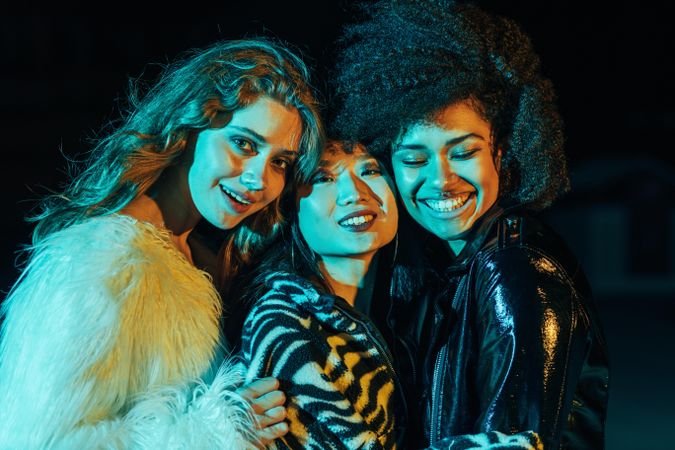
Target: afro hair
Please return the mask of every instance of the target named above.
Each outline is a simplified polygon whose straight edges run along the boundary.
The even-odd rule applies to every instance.
[[[363,142],[374,155],[388,160],[392,144],[405,128],[417,122],[428,120],[445,107],[459,101],[469,100],[479,114],[492,125],[495,144],[502,150],[500,178],[500,201],[509,204],[525,204],[534,209],[542,209],[570,188],[563,149],[562,122],[555,104],[555,94],[551,82],[541,75],[539,60],[528,38],[512,20],[490,15],[471,4],[447,0],[388,0],[358,5],[362,20],[347,26],[338,44],[337,60],[332,82],[336,95],[332,134],[343,139]]]

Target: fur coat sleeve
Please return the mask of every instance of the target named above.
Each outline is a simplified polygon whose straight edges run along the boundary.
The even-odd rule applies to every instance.
[[[170,243],[165,234],[152,226],[125,216],[111,215],[92,219],[52,234],[34,249],[29,263],[2,306],[3,324],[0,345],[0,449],[179,449],[227,449],[246,448],[253,427],[247,403],[233,391],[242,378],[231,365],[223,364],[208,384],[198,379],[218,360],[220,300],[207,275],[193,267]]]

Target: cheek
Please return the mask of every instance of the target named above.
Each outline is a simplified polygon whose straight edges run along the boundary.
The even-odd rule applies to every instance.
[[[272,173],[268,177],[268,181],[267,186],[265,190],[265,202],[269,203],[277,199],[282,193],[286,183],[286,178],[284,174],[277,171],[273,169],[270,169]]]
[[[219,170],[228,169],[235,163],[232,159],[231,152],[214,137],[212,133],[202,132],[197,140],[193,157],[192,166],[196,171],[200,172],[200,176],[205,176],[209,173]]]
[[[485,196],[492,197],[497,195],[499,183],[499,178],[496,169],[491,161],[490,161],[480,165],[475,170],[474,178],[479,185]]]
[[[371,188],[381,200],[386,214],[387,225],[397,227],[398,221],[398,209],[395,195],[389,185],[384,178],[381,178],[379,183],[375,186],[371,186]]]
[[[409,169],[403,168],[398,168],[394,170],[395,176],[395,180],[397,188],[401,196],[405,198],[410,196],[414,190],[416,185],[419,184],[419,180],[420,176],[419,171],[414,171]]]
[[[298,208],[298,220],[301,233],[312,250],[317,251],[322,238],[325,234],[321,232],[328,226],[329,217],[330,213],[327,211],[328,199],[325,204],[321,197],[315,193],[310,197],[302,198],[299,203]]]
[[[388,230],[390,231],[390,236],[386,236],[387,240],[388,240],[394,236],[398,230],[398,208],[395,200],[392,195],[392,200],[388,210],[387,219]]]
[[[187,173],[188,187],[191,193],[198,194],[202,192],[207,190],[211,182],[207,181],[208,177],[204,170],[195,163],[193,163],[189,168]]]
[[[424,181],[424,177],[421,170],[412,170],[408,168],[402,168],[404,169],[395,170],[395,180],[399,195],[406,210],[410,213],[414,215],[416,212],[417,207],[414,199],[417,192],[418,192]]]

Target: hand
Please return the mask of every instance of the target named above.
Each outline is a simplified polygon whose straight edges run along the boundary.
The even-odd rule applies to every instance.
[[[238,389],[237,392],[251,404],[259,429],[257,433],[260,443],[264,446],[268,445],[275,439],[285,435],[288,431],[288,425],[283,421],[286,417],[286,410],[284,406],[285,400],[285,396],[283,392],[278,390],[279,386],[278,379],[271,377],[267,377],[255,381]]]

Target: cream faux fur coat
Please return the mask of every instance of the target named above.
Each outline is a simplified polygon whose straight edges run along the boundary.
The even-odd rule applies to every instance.
[[[2,306],[3,325],[0,346],[0,449],[229,449],[246,448],[246,433],[254,429],[247,404],[233,391],[241,377],[229,364],[218,367],[222,355],[219,328],[221,303],[208,275],[192,266],[172,245],[166,232],[127,216],[113,214],[90,219],[53,234],[35,248],[27,267]]]

